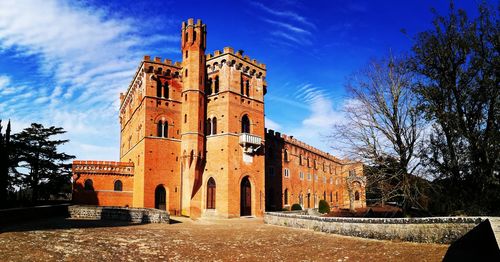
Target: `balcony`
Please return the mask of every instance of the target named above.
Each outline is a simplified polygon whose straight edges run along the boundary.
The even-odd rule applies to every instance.
[[[261,147],[261,143],[262,141],[261,137],[247,133],[241,133],[239,137],[239,144],[244,148],[244,152],[248,154],[253,154]]]

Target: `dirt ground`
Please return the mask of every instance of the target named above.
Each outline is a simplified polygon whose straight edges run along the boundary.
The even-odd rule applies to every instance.
[[[383,241],[342,236],[264,224],[262,219],[246,218],[227,220],[203,220],[193,221],[189,219],[175,217],[175,224],[156,224],[134,225],[119,222],[76,220],[56,218],[0,228],[0,261],[169,261],[349,261],[441,261],[448,247],[446,245]]]

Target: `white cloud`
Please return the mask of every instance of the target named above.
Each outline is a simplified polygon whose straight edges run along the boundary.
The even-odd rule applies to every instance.
[[[27,127],[27,123],[38,122],[48,126],[52,125],[61,126],[68,131],[68,137],[71,141],[67,147],[70,153],[78,157],[94,155],[108,159],[117,159],[119,132],[117,110],[118,93],[126,90],[141,58],[156,44],[161,43],[169,54],[178,44],[179,36],[153,33],[143,37],[145,23],[129,19],[119,18],[108,12],[79,2],[56,0],[2,0],[0,4],[0,56],[7,52],[12,59],[24,59],[28,57],[36,62],[38,79],[30,79],[33,74],[18,75],[4,71],[0,77],[0,119],[13,118],[13,125],[17,126],[16,121],[24,125],[21,129]],[[115,150],[108,150],[109,145],[116,146]],[[24,91],[29,85],[29,92]]]
[[[282,128],[281,125],[267,117],[265,117],[265,126],[269,131],[269,129],[272,130],[280,130]]]

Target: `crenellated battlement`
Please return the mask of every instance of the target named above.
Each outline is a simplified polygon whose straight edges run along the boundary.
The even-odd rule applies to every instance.
[[[312,153],[320,156],[330,160],[341,164],[345,164],[349,162],[348,161],[340,159],[332,155],[307,144],[307,143],[298,140],[292,136],[287,136],[289,135],[282,134],[271,129],[266,129],[266,136],[270,136],[276,138],[276,139],[280,139],[288,143],[296,146],[306,150]]]
[[[233,48],[231,47],[224,47],[222,52],[219,50],[215,50],[213,54],[207,54],[206,56],[207,62],[208,64],[208,60],[217,58],[220,56],[226,55],[230,55],[240,59],[259,68],[264,70],[266,69],[266,65],[257,61],[256,59],[252,59],[247,55],[243,55],[243,51],[241,50],[235,52]]]
[[[90,161],[75,160],[73,162],[72,169],[74,174],[83,174],[81,173],[90,174],[112,175],[116,175],[133,176],[134,174],[134,164],[131,162],[126,162],[104,161],[98,161],[88,160]]]

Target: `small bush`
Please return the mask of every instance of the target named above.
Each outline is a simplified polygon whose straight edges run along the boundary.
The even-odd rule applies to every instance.
[[[292,205],[291,208],[292,211],[297,210],[302,210],[302,208],[300,204],[295,203],[295,204]]]
[[[330,211],[330,207],[327,201],[325,200],[320,200],[319,202],[318,211],[323,214],[331,212]]]

